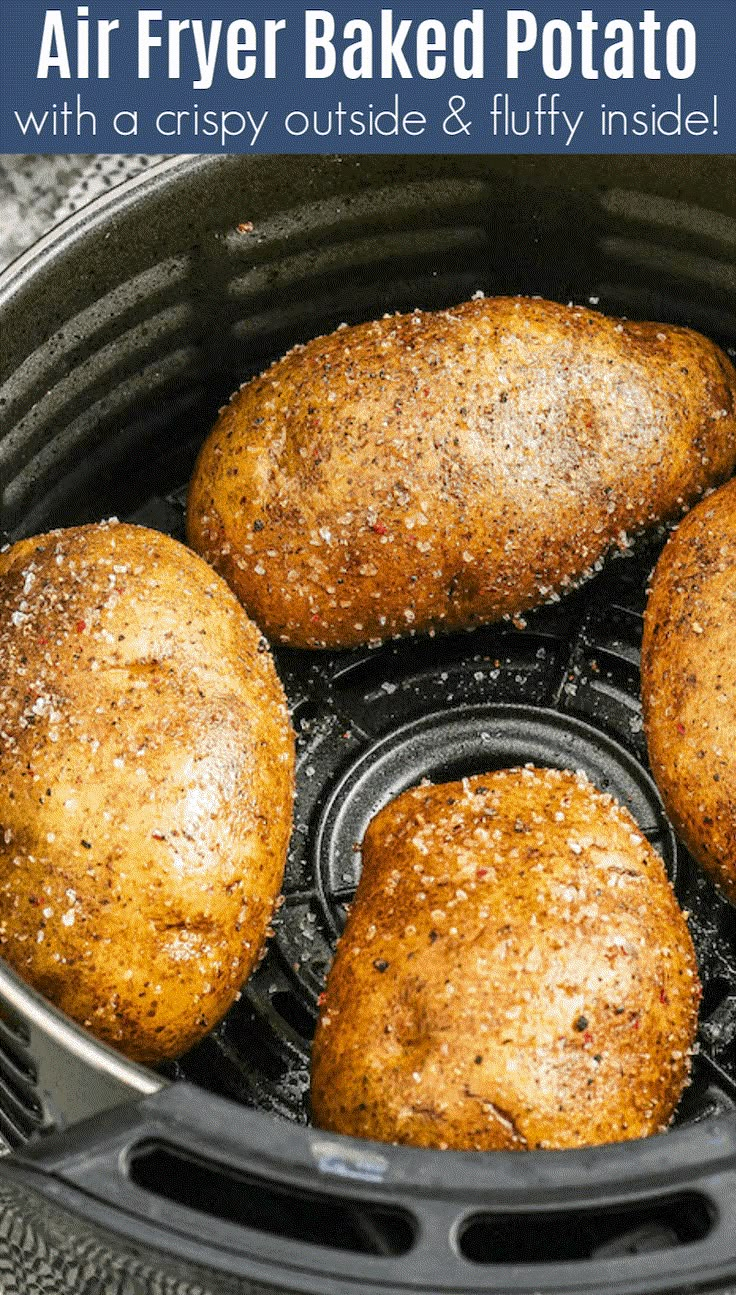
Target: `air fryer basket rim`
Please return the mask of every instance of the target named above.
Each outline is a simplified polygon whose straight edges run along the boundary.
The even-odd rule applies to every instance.
[[[475,1191],[490,1171],[519,1200],[544,1182],[568,1189],[572,1183],[587,1184],[601,1172],[621,1184],[643,1184],[659,1165],[665,1174],[675,1164],[698,1177],[700,1172],[725,1156],[731,1163],[736,1155],[736,1115],[708,1121],[706,1125],[677,1128],[660,1137],[598,1148],[557,1152],[495,1153],[438,1152],[367,1143],[290,1124],[274,1132],[274,1117],[212,1097],[212,1109],[221,1115],[232,1105],[230,1141],[251,1139],[260,1156],[276,1142],[287,1162],[315,1165],[314,1143],[326,1140],[342,1150],[344,1164],[352,1163],[362,1147],[386,1161],[388,1174],[408,1190],[426,1191],[432,1183],[446,1183],[449,1168],[455,1190]],[[156,199],[170,199],[184,182],[230,170],[246,192],[249,178],[280,159],[209,156],[181,156],[160,163],[143,174],[101,196],[67,220],[19,258],[0,276],[0,310],[20,310],[29,287],[55,270],[58,259],[81,245],[92,250],[104,239],[115,239],[130,213]],[[90,1105],[89,1116],[128,1099],[143,1098],[143,1107],[177,1104],[176,1088],[106,1047],[28,989],[14,972],[0,964],[0,998],[11,999],[18,1011],[26,1000],[32,1020],[47,1040],[49,1048],[69,1048],[113,1081],[111,1091]],[[546,164],[553,170],[583,178],[586,185],[594,184],[596,160],[614,177],[643,176],[646,158],[490,158],[475,160],[480,170],[535,176]],[[324,174],[337,164],[361,167],[361,183],[368,187],[374,166],[388,183],[390,161],[393,181],[405,170],[414,176],[421,162],[430,170],[434,160],[441,166],[449,159],[285,158],[293,174]],[[63,1138],[94,1137],[95,1121],[38,1143],[29,1158],[39,1167],[63,1148]],[[681,168],[691,194],[699,188],[703,159],[671,159],[693,165]],[[210,1097],[200,1093],[200,1104],[205,1108]],[[468,168],[472,160],[452,159]],[[672,192],[678,192],[681,176],[674,183]]]
[[[224,170],[243,170],[245,182],[265,164],[282,162],[293,168],[295,177],[303,167],[327,170],[331,164],[359,166],[366,176],[373,165],[393,163],[393,179],[403,168],[415,175],[418,166],[439,163],[461,171],[478,163],[505,176],[536,177],[557,172],[569,176],[572,187],[592,189],[610,185],[657,195],[663,189],[656,179],[664,173],[670,200],[701,198],[713,159],[697,155],[617,154],[596,156],[582,155],[460,155],[289,155],[183,154],[164,159],[134,177],[110,188],[57,224],[0,272],[0,309],[7,309],[16,295],[63,250],[91,233],[93,237],[102,226],[109,225],[108,237],[112,236],[116,220],[151,196],[176,186],[182,180],[202,172],[216,175]],[[727,178],[723,189],[736,191],[736,155],[716,158]],[[701,206],[702,213],[736,215],[736,199],[728,203]],[[1,353],[0,375],[6,366]]]
[[[110,219],[123,212],[131,204],[145,199],[147,187],[158,188],[163,178],[182,169],[188,172],[194,167],[214,160],[212,155],[177,155],[154,163],[133,177],[110,187],[62,219],[0,270],[0,307],[4,307],[11,298],[24,287],[28,279],[36,275],[46,262],[53,259],[59,247],[66,246],[106,219]]]

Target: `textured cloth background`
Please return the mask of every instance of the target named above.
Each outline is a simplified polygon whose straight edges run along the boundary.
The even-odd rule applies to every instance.
[[[0,155],[0,270],[57,223],[106,190],[162,160],[162,156],[80,155]]]

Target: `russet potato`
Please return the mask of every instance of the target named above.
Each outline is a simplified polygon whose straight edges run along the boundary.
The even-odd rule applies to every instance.
[[[392,316],[340,330],[297,348],[234,395],[201,451],[191,485],[188,506],[188,541],[219,571],[272,642],[312,648],[348,647],[401,634],[466,628],[529,609],[562,593],[592,571],[608,551],[655,522],[678,517],[708,488],[727,479],[736,465],[736,372],[727,357],[709,340],[683,327],[615,320],[586,309],[534,299],[475,300],[442,312]]]
[[[129,525],[111,523],[63,530],[21,541],[0,555],[0,953],[25,979],[93,1033],[138,1061],[153,1062],[184,1052],[224,1015],[260,955],[280,886],[291,823],[294,750],[284,696],[265,643],[223,581],[196,555],[162,534]]]
[[[373,819],[365,836],[360,884],[327,983],[314,1044],[311,1097],[315,1122],[323,1128],[362,1137],[426,1147],[485,1150],[577,1147],[638,1138],[667,1126],[688,1077],[700,989],[692,942],[662,862],[626,810],[578,774],[526,767],[406,791]]]
[[[732,903],[736,904],[736,478],[704,500],[687,516],[665,546],[655,570],[646,611],[642,658],[642,689],[646,736],[652,770],[673,824],[687,846]]]

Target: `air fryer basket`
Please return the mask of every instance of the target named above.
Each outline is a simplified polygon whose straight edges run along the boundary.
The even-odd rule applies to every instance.
[[[0,966],[0,1131],[16,1150],[0,1167],[0,1288],[5,1292],[313,1292],[671,1292],[736,1290],[736,916],[677,842],[648,771],[639,703],[639,652],[646,580],[663,542],[659,533],[610,563],[581,591],[514,624],[339,654],[275,653],[289,697],[299,752],[294,832],[276,931],[266,957],[224,1022],[185,1058],[154,1075],[96,1043]],[[521,292],[598,305],[604,311],[693,325],[729,348],[736,342],[736,166],[726,158],[362,158],[178,158],[90,206],[14,265],[2,281],[3,367],[0,525],[10,538],[114,514],[181,536],[186,483],[198,446],[229,391],[297,341],[386,311],[448,305],[473,294]],[[444,779],[527,761],[578,769],[625,803],[663,857],[690,918],[705,990],[693,1076],[670,1132],[645,1141],[577,1152],[464,1154],[416,1151],[326,1135],[308,1125],[308,1058],[317,1000],[360,871],[359,841],[375,810],[423,777]]]

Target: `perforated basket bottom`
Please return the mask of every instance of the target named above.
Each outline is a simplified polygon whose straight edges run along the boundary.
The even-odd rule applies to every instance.
[[[360,873],[360,844],[369,820],[400,792],[425,778],[440,781],[525,763],[583,770],[595,785],[625,803],[666,864],[682,907],[688,911],[704,988],[698,1049],[691,1082],[677,1111],[676,1124],[736,1109],[736,912],[722,899],[676,838],[647,767],[639,692],[639,658],[646,583],[663,541],[661,536],[608,563],[601,574],[574,594],[526,616],[519,628],[505,622],[466,634],[400,641],[378,648],[339,653],[276,651],[276,663],[289,698],[298,752],[294,829],[284,883],[284,900],[266,956],[223,1023],[184,1058],[165,1070],[170,1077],[186,1077],[209,1090],[300,1122],[308,1122],[309,1051],[320,994]],[[164,498],[153,498],[130,518],[183,538],[184,490]]]

